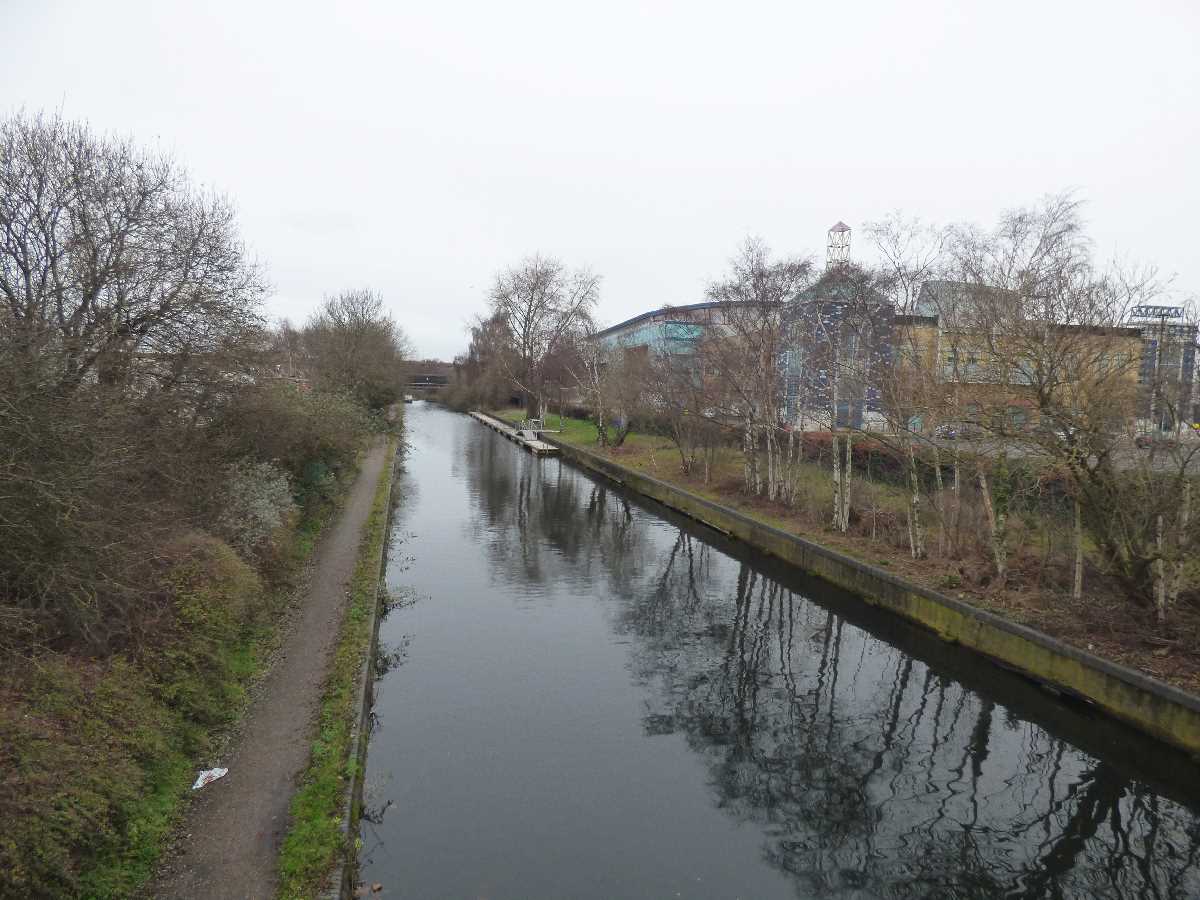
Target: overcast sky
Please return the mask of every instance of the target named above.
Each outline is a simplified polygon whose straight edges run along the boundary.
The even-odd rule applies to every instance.
[[[498,270],[537,250],[603,274],[600,319],[609,324],[661,304],[696,302],[747,234],[761,235],[777,252],[823,254],[825,230],[840,218],[855,228],[896,208],[933,222],[993,220],[1001,210],[1069,187],[1079,191],[1099,250],[1159,264],[1185,295],[1200,292],[1196,213],[1200,203],[1200,4],[1193,0],[942,2],[631,3],[509,2],[225,2],[0,0],[0,111],[51,109],[174,151],[198,179],[236,198],[245,239],[276,285],[269,313],[301,321],[329,291],[367,285],[379,291],[422,355],[450,358],[465,347],[465,323],[484,307],[486,289]],[[861,238],[852,253],[868,256]]]

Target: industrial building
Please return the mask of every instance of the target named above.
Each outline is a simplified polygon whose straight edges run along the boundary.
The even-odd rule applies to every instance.
[[[779,415],[782,422],[800,430],[842,428],[877,430],[898,426],[926,432],[948,418],[1018,428],[1033,426],[1036,420],[1033,361],[1023,366],[1019,353],[998,350],[997,336],[983,325],[982,305],[1003,308],[1005,291],[943,279],[925,282],[911,310],[898,310],[864,271],[849,262],[850,228],[840,221],[829,230],[827,268],[813,286],[779,305],[778,332],[780,379]],[[1104,328],[1071,324],[1051,326],[1061,345],[1064,336],[1102,368],[1120,369],[1122,376],[1114,383],[1121,394],[1122,425],[1142,431],[1171,431],[1197,422],[1197,327],[1181,324],[1179,308],[1136,307],[1128,324]],[[608,349],[643,350],[687,358],[709,337],[729,337],[737,331],[727,320],[736,307],[726,302],[711,301],[656,308],[600,331],[592,337]]]

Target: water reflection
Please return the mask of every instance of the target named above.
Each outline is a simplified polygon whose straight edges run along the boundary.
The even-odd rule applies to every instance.
[[[865,891],[870,895],[988,897],[1193,897],[1200,893],[1200,873],[1194,869],[1200,832],[1196,815],[983,696],[965,688],[743,564],[726,567],[696,564],[695,540],[682,531],[650,583],[655,587],[623,614],[621,624],[639,636],[633,671],[649,691],[646,733],[682,732],[708,766],[717,803],[731,815],[763,827],[766,859],[795,878],[802,896],[826,896]]]
[[[1193,774],[1156,772],[1149,743],[1037,696],[1036,690],[908,630],[887,631],[865,611],[820,604],[812,587],[708,533],[685,525],[555,461],[534,461],[485,429],[455,426],[453,432],[454,474],[465,481],[471,514],[454,523],[466,545],[485,555],[489,575],[523,599],[544,591],[589,596],[602,606],[612,639],[621,644],[642,704],[640,731],[646,740],[678,736],[706,771],[711,804],[760,836],[762,861],[787,878],[800,897],[1200,897],[1200,830]]]

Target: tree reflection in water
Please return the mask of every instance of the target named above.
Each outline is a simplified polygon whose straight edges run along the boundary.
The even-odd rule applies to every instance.
[[[537,585],[566,580],[597,585],[622,602],[613,607],[614,628],[631,639],[631,673],[645,692],[644,732],[650,736],[680,734],[706,763],[714,800],[727,814],[763,829],[765,859],[792,877],[801,896],[976,897],[1200,897],[1200,821],[1194,808],[1164,796],[1125,769],[1090,754],[766,575],[755,565],[740,561],[557,461],[536,461],[510,452],[503,442],[467,440],[460,446],[479,520],[473,539],[491,538],[487,551],[494,576],[536,590]]]

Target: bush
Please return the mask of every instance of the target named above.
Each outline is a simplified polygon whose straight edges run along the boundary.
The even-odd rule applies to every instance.
[[[243,459],[225,467],[225,481],[220,497],[220,511],[216,519],[215,530],[246,557],[254,556],[268,544],[279,528],[289,522],[296,510],[287,474],[272,463]]]
[[[261,624],[269,617],[261,579],[225,542],[200,534],[191,534],[169,549],[175,560],[165,575],[163,585],[172,607],[169,621],[162,623],[158,632],[160,643],[143,651],[140,662],[155,674],[156,691],[161,699],[191,724],[209,727],[229,721],[240,708],[241,694],[230,686],[230,674],[238,665],[230,650],[252,625]]]
[[[354,399],[344,395],[304,391],[290,383],[270,383],[247,390],[237,397],[216,425],[235,454],[275,464],[290,476],[299,502],[307,507],[315,500],[328,500],[331,482],[353,468],[357,453],[370,433],[370,421],[365,411]]]
[[[56,654],[44,654],[8,681],[14,690],[20,690],[25,702],[7,702],[0,706],[0,770],[7,774],[0,783],[0,817],[6,824],[0,840],[0,897],[73,897],[81,895],[120,896],[121,890],[85,889],[80,877],[103,856],[119,853],[134,831],[164,830],[167,821],[155,821],[152,811],[141,803],[155,791],[147,771],[150,764],[170,765],[172,757],[163,735],[170,730],[172,717],[165,707],[153,701],[147,676],[118,655],[104,664],[82,662]],[[118,871],[93,879],[102,882],[123,877]],[[133,872],[125,872],[126,889],[136,880]]]
[[[46,651],[0,671],[0,821],[0,897],[128,897],[151,872],[160,842],[171,825],[173,808],[192,773],[191,757],[205,750],[211,728],[232,721],[244,703],[243,684],[254,668],[248,627],[268,617],[258,577],[226,544],[213,538],[191,534],[170,549],[175,561],[161,574],[161,595],[165,602],[154,645],[142,647],[138,655],[116,654],[103,661]]]
[[[178,519],[167,496],[171,485],[190,483],[172,439],[146,426],[143,409],[108,391],[66,394],[0,365],[0,533],[0,618],[37,631],[44,640],[76,642],[100,650],[121,646],[146,610],[155,549],[178,529]]]
[[[254,642],[270,620],[261,577],[311,544],[320,516],[307,516],[294,540],[272,541],[295,509],[291,493],[324,509],[341,475],[352,469],[372,423],[350,393],[382,408],[397,389],[403,336],[370,295],[342,295],[318,324],[337,344],[322,343],[312,375],[349,393],[309,393],[271,379],[278,357],[269,353],[259,310],[267,285],[243,251],[231,205],[213,192],[198,191],[174,162],[53,117],[0,120],[0,218],[21,234],[0,246],[0,273],[26,272],[20,305],[0,314],[0,896],[130,896],[151,864],[193,753],[203,746],[207,730],[238,712],[242,682],[254,666]],[[196,534],[202,525],[229,539]]]

